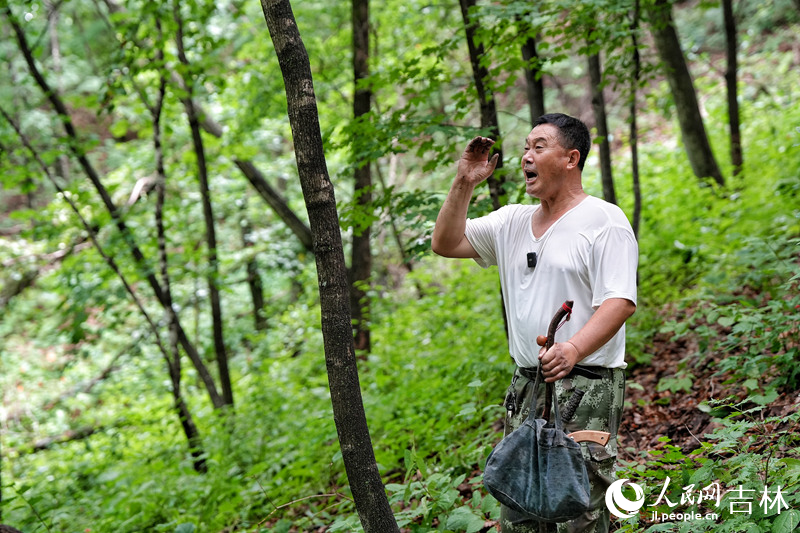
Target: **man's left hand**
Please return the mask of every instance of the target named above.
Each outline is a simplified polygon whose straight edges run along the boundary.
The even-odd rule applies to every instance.
[[[569,342],[555,343],[549,350],[541,349],[539,355],[539,363],[546,381],[544,382],[551,383],[564,378],[569,374],[578,361],[579,355],[577,349]]]

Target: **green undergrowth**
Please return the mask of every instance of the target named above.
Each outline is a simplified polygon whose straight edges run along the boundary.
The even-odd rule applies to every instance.
[[[348,531],[355,516],[333,421],[318,324],[319,309],[300,299],[263,341],[262,351],[233,358],[237,404],[234,413],[214,413],[192,378],[187,384],[207,455],[209,474],[202,476],[194,473],[179,427],[169,408],[167,386],[156,357],[142,358],[137,365],[144,378],[126,379],[116,373],[96,388],[90,419],[63,407],[63,417],[75,416],[100,428],[91,438],[53,446],[47,452],[25,453],[23,431],[5,441],[3,469],[3,519],[27,531],[186,531],[304,531],[335,524],[339,531]],[[466,262],[457,268],[429,259],[406,280],[405,305],[394,307],[376,287],[372,354],[359,358],[361,388],[380,471],[386,479],[399,519],[428,525],[443,518],[455,528],[477,524],[478,516],[497,514],[493,499],[476,496],[476,512],[464,505],[457,486],[473,478],[498,436],[495,423],[502,415],[500,404],[512,366],[504,342],[496,277]],[[306,340],[300,346],[284,341],[296,334]]]

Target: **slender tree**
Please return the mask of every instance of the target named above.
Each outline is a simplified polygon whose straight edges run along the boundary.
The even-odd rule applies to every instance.
[[[263,285],[257,262],[254,255],[249,255],[246,260],[246,278],[251,297],[253,308],[254,327],[256,331],[263,331],[267,329],[267,318],[264,313],[264,292]],[[243,211],[240,225],[242,234],[242,244],[245,249],[253,251],[254,243],[251,236],[252,226]]]
[[[590,51],[588,55],[588,68],[590,79],[592,105],[599,141],[599,149],[601,172],[601,180],[604,199],[608,202],[616,204],[616,197],[613,179],[609,133],[606,110],[600,52],[599,47],[592,36],[595,30],[589,31],[588,47]]]
[[[207,279],[212,318],[212,335],[224,403],[232,406],[234,402],[228,364],[228,358],[225,344],[220,292],[219,287],[219,266],[215,222],[209,187],[208,172],[199,116],[192,97],[194,84],[189,74],[184,80],[186,84],[186,95],[181,98],[190,127],[198,171],[198,176],[205,223],[208,260],[208,270]],[[179,60],[188,73],[191,69],[184,47],[184,26],[179,2],[175,0],[173,4],[173,13],[177,27],[175,42]]]
[[[730,154],[735,176],[742,172],[743,158],[740,125],[740,118],[738,100],[737,75],[737,32],[732,0],[722,0],[722,5],[726,39],[726,48],[727,62],[725,76],[727,92],[728,114],[728,119],[730,135]]]
[[[333,412],[344,463],[356,508],[365,533],[399,533],[376,463],[363,405],[356,362],[349,301],[349,286],[333,186],[330,180],[325,159],[309,60],[289,0],[260,0],[282,73],[287,96],[288,114],[293,136],[298,171],[311,225],[319,285],[322,320],[321,325]]]
[[[695,175],[699,178],[712,178],[718,185],[724,185],[724,179],[712,151],[704,125],[692,79],[681,47],[672,16],[672,8],[670,0],[654,0],[650,10],[652,35],[675,103],[675,108],[682,134],[682,138],[689,161]]]
[[[503,161],[500,132],[496,101],[493,92],[488,84],[491,79],[487,68],[482,62],[485,52],[484,45],[477,40],[477,31],[479,27],[477,20],[473,20],[470,11],[476,7],[476,0],[459,0],[473,74],[473,78],[479,101],[481,127],[489,132],[489,136],[495,140],[494,152],[499,154],[498,163],[494,174],[487,180],[493,209],[498,209],[506,202],[502,166]]]
[[[485,51],[483,44],[478,42],[476,34],[479,26],[477,20],[473,20],[470,11],[475,9],[476,0],[460,0],[460,4],[472,70],[474,82],[478,96],[480,109],[481,127],[489,131],[489,135],[495,140],[494,150],[499,156],[495,171],[487,180],[493,210],[499,209],[506,201],[506,193],[504,189],[504,175],[502,171],[503,159],[499,123],[496,102],[493,92],[488,86],[490,78],[488,70],[482,61]],[[499,288],[502,316],[506,338],[508,335],[508,320],[503,299],[502,288]]]
[[[263,173],[249,159],[233,158],[232,161],[267,204],[292,232],[307,251],[312,252],[312,241],[310,229],[291,209],[278,191],[270,185]],[[199,119],[202,130],[218,139],[223,137],[223,127],[211,117],[211,116],[196,99],[192,99],[192,104]],[[113,0],[103,0],[110,14],[119,16],[125,13],[125,9]],[[170,69],[170,79],[185,92],[187,88],[184,78],[176,70]],[[123,36],[123,32],[118,31],[107,17],[103,18],[114,36]],[[152,45],[134,37],[132,42],[139,48],[146,49]],[[122,37],[121,46],[126,46],[126,38]]]
[[[539,117],[545,113],[543,71],[541,68],[541,60],[538,54],[536,39],[532,25],[526,21],[521,16],[517,20],[520,32],[528,36],[521,46],[521,51],[524,62],[524,73],[526,81],[526,91],[529,109],[531,124]]]
[[[98,241],[96,230],[86,220],[75,203],[59,184],[37,152],[4,109],[0,108],[0,114],[15,130],[23,144],[31,153],[45,175],[53,186],[61,195],[70,207],[83,226],[95,248],[101,257],[118,278],[144,319],[150,331],[153,335],[157,346],[166,362],[173,385],[172,390],[175,408],[189,444],[190,452],[194,458],[194,467],[196,471],[203,473],[207,471],[199,433],[192,420],[192,416],[180,393],[180,365],[177,346],[178,344],[176,322],[171,319],[171,345],[173,357],[163,343],[157,326],[145,308],[133,287],[122,272],[113,256],[109,255]],[[91,427],[88,434],[94,433],[95,428]],[[157,210],[157,219],[161,215]]]
[[[132,233],[125,222],[100,178],[99,174],[87,156],[67,109],[58,92],[51,87],[38,67],[24,32],[7,3],[2,9],[14,32],[20,51],[23,55],[31,75],[40,89],[58,114],[68,138],[68,148],[77,161],[97,192],[114,223],[130,250],[132,256],[142,272],[146,272],[146,278],[161,305],[166,307],[166,300],[161,286],[154,273],[150,264],[137,244]],[[214,380],[193,344],[189,340],[183,328],[179,324],[178,335],[180,344],[191,360],[205,386],[211,401],[215,408],[222,407],[223,401],[217,390]]]
[[[368,323],[369,305],[366,288],[372,272],[371,222],[364,225],[354,225],[353,232],[351,254],[350,283],[351,307],[356,350],[369,351],[371,347],[370,330]],[[354,87],[353,107],[355,120],[365,119],[370,113],[372,92],[366,81],[369,75],[369,0],[352,0],[353,61]],[[355,161],[355,176],[354,197],[359,209],[369,209],[372,201],[372,185],[371,166],[369,161]]]
[[[167,318],[169,335],[168,340],[169,349],[164,355],[170,377],[173,403],[189,446],[189,451],[193,458],[193,468],[199,473],[207,473],[207,467],[200,434],[181,391],[181,358],[178,343],[179,322],[173,302],[166,247],[166,234],[163,214],[166,197],[166,172],[164,164],[164,153],[161,138],[161,120],[167,85],[167,81],[163,69],[159,69],[159,84],[158,93],[154,105],[147,105],[152,117],[153,129],[153,143],[156,165],[156,185],[157,197],[155,213],[159,265],[162,285],[166,302],[164,307]],[[156,64],[162,64],[164,57],[163,49],[159,46],[156,50]],[[156,26],[160,44],[163,34],[160,20],[156,18]]]

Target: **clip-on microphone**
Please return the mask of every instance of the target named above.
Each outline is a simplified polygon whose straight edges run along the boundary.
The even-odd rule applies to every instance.
[[[537,264],[537,255],[535,252],[531,252],[527,254],[527,264],[529,268],[535,268]]]

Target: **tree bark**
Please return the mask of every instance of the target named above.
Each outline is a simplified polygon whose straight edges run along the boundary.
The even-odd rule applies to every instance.
[[[57,92],[53,90],[37,67],[23,30],[6,4],[4,12],[16,35],[17,41],[32,76],[59,116],[69,139],[68,146],[74,156],[100,196],[115,225],[123,237],[141,271],[145,273],[148,282],[162,306],[166,305],[162,289],[151,267],[135,241],[130,231],[101,181],[97,172],[86,156],[66,107]],[[189,340],[182,327],[179,327],[179,342],[190,358],[205,386],[214,407],[218,408],[223,405],[222,400],[217,391],[213,378],[206,367],[195,348]]]
[[[298,171],[311,225],[319,285],[322,319],[321,324],[334,419],[336,425],[344,463],[356,508],[365,533],[399,533],[376,463],[361,396],[351,325],[351,315],[349,307],[349,287],[334,192],[326,167],[309,59],[288,0],[261,0],[262,8],[283,75],[288,105],[288,114],[294,141]]]
[[[599,149],[601,172],[601,177],[604,199],[609,203],[617,204],[612,172],[610,144],[602,82],[602,73],[600,55],[599,51],[588,55],[588,68],[590,76],[592,106],[598,134],[600,138]]]
[[[537,118],[545,114],[543,72],[540,68],[540,62],[536,45],[536,38],[531,36],[527,38],[521,47],[522,56],[525,63],[524,73],[526,81],[526,91],[529,108],[531,124],[533,124]],[[531,31],[528,23],[518,18],[518,23],[521,32],[527,32]]]
[[[366,289],[370,279],[372,270],[371,235],[372,223],[364,227],[354,227],[352,241],[350,279],[350,295],[355,349],[369,352],[371,347],[370,328],[368,323],[369,311],[369,303]],[[369,0],[352,0],[353,59],[354,89],[353,108],[355,121],[370,113],[372,90],[362,84],[369,75]],[[359,209],[370,209],[372,198],[372,179],[370,162],[355,161],[354,183],[354,197]]]
[[[740,118],[738,102],[737,73],[738,68],[737,57],[737,32],[732,0],[722,0],[722,4],[726,38],[727,63],[725,75],[728,107],[728,117],[730,136],[730,148],[731,160],[735,175],[741,175],[743,164],[743,158],[740,127]]]
[[[711,178],[720,186],[724,186],[724,180],[710,146],[700,111],[692,79],[681,48],[672,15],[670,0],[656,0],[652,9],[652,31],[658,53],[664,68],[664,72],[670,86],[686,152],[694,174],[700,179]]]
[[[506,195],[502,170],[503,159],[499,125],[496,107],[496,103],[492,90],[486,86],[490,78],[487,68],[481,63],[481,59],[485,54],[484,46],[476,42],[476,30],[478,23],[470,19],[469,10],[476,5],[476,0],[459,0],[460,4],[474,81],[479,100],[481,127],[489,131],[489,136],[495,140],[494,153],[500,154],[494,174],[488,178],[487,183],[489,188],[493,209],[496,210],[506,203]]]
[[[185,79],[189,94],[182,100],[190,127],[198,169],[198,175],[206,232],[206,240],[208,259],[208,267],[207,282],[211,307],[213,340],[224,404],[232,406],[234,402],[229,370],[227,352],[224,340],[223,320],[219,287],[219,270],[215,224],[208,179],[208,172],[199,119],[192,97],[193,83]],[[180,11],[178,0],[173,3],[173,11],[177,27],[176,41],[179,60],[188,70],[189,64],[183,45],[183,21]]]

